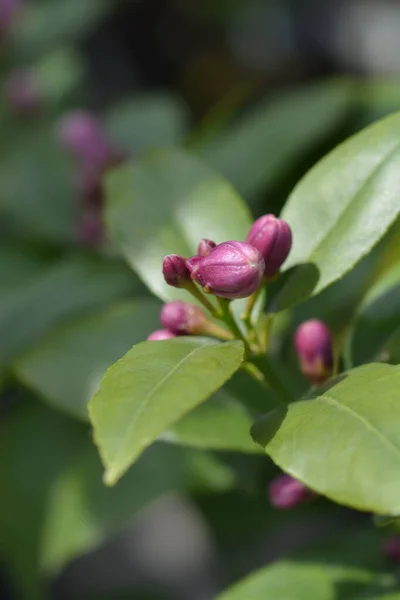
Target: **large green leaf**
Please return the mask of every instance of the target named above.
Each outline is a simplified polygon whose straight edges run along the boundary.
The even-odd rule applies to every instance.
[[[312,552],[305,553],[295,558],[278,561],[262,569],[246,578],[218,596],[218,600],[264,600],[268,598],[280,600],[330,600],[339,599],[344,600],[354,598],[356,593],[362,590],[375,579],[381,566],[380,547],[379,537],[374,531],[369,532],[353,532],[351,536],[347,536],[342,540],[333,543],[329,549],[320,548]]]
[[[200,239],[206,237],[218,243],[234,239],[245,239],[252,220],[247,209],[229,184],[222,178],[189,154],[179,150],[153,152],[112,172],[108,178],[106,218],[111,237],[123,252],[132,267],[151,290],[163,300],[180,299],[189,300],[187,292],[168,286],[165,282],[161,271],[162,260],[165,255],[173,253],[190,256],[196,253]]]
[[[291,195],[282,215],[291,225],[293,232],[293,247],[285,268],[300,264],[312,265],[317,271],[317,278],[311,283],[307,294],[316,294],[341,277],[372,249],[400,213],[400,205],[398,201],[398,189],[400,182],[400,113],[396,113],[364,130],[340,145],[317,164],[300,182]],[[293,283],[290,278],[286,285],[291,287],[290,295],[286,289],[287,302],[298,293],[298,286],[304,287],[303,277],[298,277],[298,281]]]
[[[400,514],[400,433],[398,425],[400,417],[400,367],[383,364],[370,364],[350,371],[329,382],[321,389],[315,391],[314,397],[290,404],[286,410],[273,410],[253,425],[252,433],[254,438],[281,468],[313,489],[337,502],[362,510],[375,512],[379,514],[396,515]]]
[[[135,279],[123,265],[79,256],[73,256],[35,270],[26,269],[26,276],[3,291],[0,300],[0,335],[3,340],[0,350],[0,362],[5,362],[34,342],[58,321],[79,313],[106,305],[112,300],[132,293],[139,288]]]
[[[105,482],[113,485],[137,458],[144,449],[188,412],[205,400],[225,383],[239,367],[243,357],[243,343],[236,341],[223,344],[216,344],[204,339],[189,337],[157,342],[144,342],[135,346],[121,359],[108,370],[89,406],[89,413],[94,429],[96,442],[106,468]]]
[[[12,366],[17,378],[42,396],[55,407],[84,420],[88,419],[87,404],[97,388],[108,367],[124,355],[134,344],[145,340],[151,331],[157,328],[159,308],[159,303],[152,299],[137,299],[120,302],[89,316],[85,316],[62,323],[56,329],[51,329],[41,343],[34,346],[17,358]]]
[[[293,163],[302,159],[305,152],[311,149],[340,123],[347,113],[351,99],[351,86],[346,82],[332,81],[282,93],[268,99],[246,115],[213,142],[198,150],[200,154],[211,166],[225,175],[247,199],[267,189],[283,175]]]
[[[113,108],[107,118],[108,129],[113,140],[118,143],[124,148],[134,154],[158,147],[180,144],[187,127],[187,116],[185,106],[175,96],[164,94],[153,95],[139,96]]]

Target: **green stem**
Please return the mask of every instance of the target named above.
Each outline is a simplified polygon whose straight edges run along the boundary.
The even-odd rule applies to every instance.
[[[277,374],[273,368],[265,355],[261,355],[261,356],[253,358],[250,362],[255,366],[258,371],[262,373],[265,378],[265,380],[275,392],[281,401],[282,401],[286,404],[291,403],[293,399],[291,394],[286,388]]]
[[[260,286],[252,295],[248,297],[243,315],[240,317],[245,324],[248,329],[252,328],[251,316],[255,305],[260,295],[264,288],[261,284]]]
[[[237,324],[232,314],[230,307],[230,301],[224,298],[217,297],[221,310],[221,317],[236,339],[242,340],[245,346],[246,356],[251,356],[251,349],[249,345],[248,341],[243,334]]]
[[[191,280],[185,284],[184,288],[198,300],[202,303],[202,304],[210,313],[214,317],[218,317],[217,311],[215,307],[203,294]]]
[[[227,330],[216,323],[210,320],[205,324],[203,329],[200,333],[203,335],[211,336],[226,341],[230,341],[234,339],[234,336],[232,332]]]

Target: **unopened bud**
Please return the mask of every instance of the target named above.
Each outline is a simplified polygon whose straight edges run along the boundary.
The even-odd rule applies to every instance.
[[[21,0],[0,0],[0,38],[4,37],[8,32],[12,24],[14,18],[21,5]]]
[[[263,257],[265,262],[265,276],[268,278],[272,277],[277,273],[289,254],[292,243],[292,236],[290,226],[283,220],[278,218],[271,214],[263,216],[256,220],[251,228],[246,240],[250,244],[259,250]]]
[[[41,103],[41,95],[37,81],[34,75],[28,71],[19,70],[12,73],[6,81],[4,90],[6,99],[12,111],[19,116],[29,116],[36,113]]]
[[[197,253],[199,257],[204,257],[208,255],[216,246],[215,242],[212,241],[207,239],[202,239],[199,244],[198,246]]]
[[[316,496],[316,494],[299,481],[286,474],[282,474],[274,479],[269,486],[269,498],[272,505],[276,508],[284,510],[293,508],[310,500]]]
[[[257,290],[264,275],[265,265],[263,258],[258,250],[245,242],[229,241],[218,245],[206,256],[192,265],[191,277],[200,284],[207,293],[212,293],[218,296],[230,299],[243,298],[249,296]]]
[[[202,334],[205,326],[208,320],[202,309],[195,305],[183,302],[184,301],[174,301],[164,305],[161,312],[160,319],[163,326],[177,335],[181,334]]]
[[[147,340],[150,341],[158,341],[170,339],[176,337],[176,334],[175,334],[167,329],[161,329],[153,332],[148,336]]]
[[[331,334],[329,328],[320,320],[314,319],[302,323],[297,329],[295,336],[294,344],[298,357],[301,371],[314,386],[322,383],[328,379],[332,374],[333,368],[333,346]]]
[[[191,282],[190,272],[186,264],[186,259],[176,254],[172,254],[165,257],[163,260],[162,270],[164,278],[167,284],[177,288],[184,287],[186,282]]]
[[[386,539],[384,543],[383,550],[385,557],[392,562],[399,564],[400,562],[400,536],[393,536],[387,539]]]

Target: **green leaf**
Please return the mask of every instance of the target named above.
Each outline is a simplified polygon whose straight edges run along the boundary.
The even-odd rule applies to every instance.
[[[268,99],[251,111],[213,142],[198,150],[201,156],[214,168],[227,177],[245,198],[250,198],[268,189],[287,172],[294,162],[301,160],[306,153],[338,126],[346,115],[350,106],[352,87],[345,81],[331,81],[285,92]]]
[[[381,566],[379,537],[373,532],[356,532],[351,536],[332,544],[329,549],[321,548],[312,552],[305,553],[294,558],[278,561],[256,572],[218,596],[218,600],[263,600],[267,598],[283,600],[326,600],[354,598],[356,592],[364,589],[367,584],[374,580]]]
[[[58,321],[71,316],[106,305],[112,300],[132,293],[139,287],[126,268],[120,264],[95,260],[81,256],[74,256],[27,273],[25,278],[4,290],[0,299],[0,336],[4,341],[0,348],[0,362],[6,362],[33,343]]]
[[[300,182],[291,195],[282,215],[291,225],[293,232],[293,247],[285,268],[304,263],[314,265],[319,273],[318,281],[309,293],[317,294],[350,270],[372,249],[400,213],[400,205],[398,201],[398,189],[400,181],[400,112],[369,127],[340,145],[317,164]]]
[[[161,268],[163,256],[173,253],[188,256],[196,254],[200,239],[206,237],[218,243],[232,239],[244,239],[251,224],[251,217],[246,207],[228,183],[191,155],[180,150],[154,152],[114,171],[108,176],[106,218],[111,237],[119,247],[132,267],[151,290],[163,300],[189,299],[187,292],[167,285],[163,277]]]
[[[176,97],[166,94],[153,94],[136,97],[113,108],[107,119],[108,129],[112,139],[128,151],[134,154],[162,146],[177,145],[181,142],[187,128],[188,115],[185,106]]]
[[[340,375],[315,391],[313,397],[289,405],[286,410],[273,410],[254,424],[252,432],[253,437],[266,451],[278,466],[317,492],[339,503],[361,510],[387,515],[400,515],[400,433],[397,425],[400,418],[400,367],[383,364],[370,364]]]
[[[84,420],[88,419],[87,405],[98,386],[108,367],[124,355],[134,344],[144,340],[158,325],[159,303],[151,299],[125,300],[101,310],[90,316],[85,316],[61,324],[56,328],[51,329],[42,341],[17,358],[13,365],[13,370],[18,379],[41,395],[54,407]]]
[[[100,385],[100,389],[90,401],[89,412],[94,429],[96,442],[106,468],[105,480],[107,484],[113,485],[137,458],[145,448],[188,412],[205,400],[226,382],[239,367],[243,357],[243,344],[237,341],[221,344],[212,343],[208,340],[190,337],[157,342],[144,342],[135,346],[121,359],[108,370]]]

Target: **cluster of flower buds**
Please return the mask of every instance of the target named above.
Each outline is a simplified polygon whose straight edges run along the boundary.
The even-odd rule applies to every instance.
[[[294,342],[295,349],[298,357],[300,368],[305,377],[314,385],[318,385],[326,381],[332,375],[334,359],[333,354],[333,345],[331,333],[328,327],[320,320],[314,319],[302,323],[296,330]]]
[[[4,86],[4,93],[5,99],[12,112],[19,117],[28,117],[36,115],[42,104],[42,97],[38,82],[33,72],[26,70],[16,70],[11,73],[6,80]]]
[[[124,155],[110,143],[109,139],[100,122],[94,115],[85,111],[77,111],[63,118],[59,126],[58,137],[60,145],[69,152],[78,165],[78,169],[76,185],[82,208],[82,215],[77,234],[78,239],[81,243],[91,245],[100,242],[103,236],[103,231],[101,219],[101,212],[103,196],[102,187],[102,178],[105,172],[123,161]]]
[[[290,509],[307,502],[316,497],[316,494],[300,482],[289,475],[285,474],[281,474],[270,483],[268,492],[270,501],[273,507],[284,510]]]

